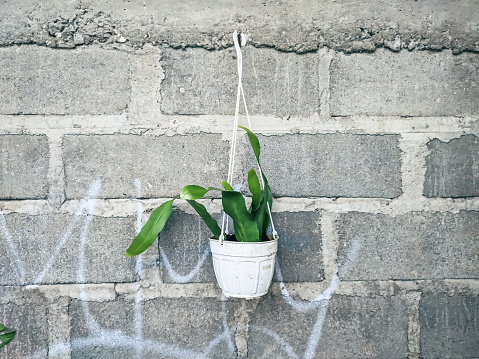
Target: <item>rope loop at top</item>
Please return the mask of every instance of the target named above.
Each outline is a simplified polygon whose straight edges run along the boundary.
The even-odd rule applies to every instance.
[[[238,37],[238,31],[235,30],[233,34],[233,40],[237,56],[238,85],[233,132],[231,144],[228,172],[228,183],[232,184],[234,172],[234,165],[236,148],[238,124],[239,112],[239,108],[241,97],[242,97],[249,129],[253,132],[245,98],[242,83],[242,56],[241,47],[246,45],[247,41],[247,36],[242,32]],[[228,230],[229,220],[224,211],[223,213],[221,234],[219,239],[221,244],[223,244],[225,235],[225,223],[226,225],[226,231]],[[267,203],[268,212],[272,229],[273,238],[277,240],[279,236],[275,229],[272,217],[269,203]],[[261,168],[258,164],[258,170],[261,180],[262,188],[263,190],[265,185]],[[239,41],[240,37],[241,44]]]

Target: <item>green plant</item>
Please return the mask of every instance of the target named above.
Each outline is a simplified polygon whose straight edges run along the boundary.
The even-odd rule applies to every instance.
[[[11,342],[11,341],[14,337],[17,331],[6,328],[3,324],[0,324],[0,348],[6,345]]]
[[[264,189],[262,189],[256,172],[253,168],[248,171],[248,184],[252,197],[251,206],[247,209],[244,196],[239,192],[234,191],[231,185],[226,181],[222,182],[224,189],[211,187],[205,188],[194,185],[185,186],[175,198],[164,203],[154,210],[147,222],[142,228],[127,250],[126,255],[130,257],[141,253],[151,246],[160,233],[173,210],[173,203],[175,199],[182,199],[187,201],[201,217],[213,234],[214,238],[220,239],[221,230],[217,223],[207,211],[205,206],[195,201],[202,198],[208,191],[221,191],[224,212],[232,218],[236,240],[242,242],[256,242],[268,240],[266,233],[270,220],[268,207],[272,207],[272,195],[266,178],[262,172],[259,160],[260,152],[260,144],[255,134],[245,127],[238,126],[246,131],[260,170],[264,184]]]

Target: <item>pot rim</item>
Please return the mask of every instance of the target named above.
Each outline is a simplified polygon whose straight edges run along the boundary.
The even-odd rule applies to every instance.
[[[276,239],[271,239],[273,240],[254,242],[248,242],[230,241],[224,241],[223,244],[234,245],[252,245],[269,244],[279,241]],[[208,239],[211,241],[209,242],[215,241],[219,242],[219,239],[217,239],[212,237]]]

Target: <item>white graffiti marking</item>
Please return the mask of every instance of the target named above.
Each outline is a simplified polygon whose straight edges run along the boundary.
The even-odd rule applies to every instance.
[[[83,202],[83,203],[77,211],[73,220],[70,224],[66,231],[63,235],[61,239],[58,243],[47,263],[42,271],[34,281],[34,284],[41,284],[41,283],[53,264],[56,258],[61,250],[70,238],[72,233],[80,219],[84,214],[85,211],[92,213],[94,207],[96,202],[95,199],[99,192],[101,185],[101,180],[97,180],[92,183],[87,198]]]
[[[239,327],[232,329],[227,324],[227,299],[222,295],[222,315],[223,332],[214,337],[201,352],[183,348],[176,346],[145,339],[143,335],[142,300],[142,286],[143,272],[141,255],[137,257],[135,271],[139,279],[136,284],[136,289],[134,307],[134,320],[135,336],[130,337],[119,330],[109,330],[102,328],[90,312],[88,295],[84,292],[84,286],[86,269],[85,264],[85,250],[98,194],[101,187],[101,180],[96,180],[91,185],[87,196],[82,202],[56,246],[54,251],[41,272],[34,281],[35,285],[26,287],[33,288],[40,284],[51,268],[56,258],[69,239],[81,218],[83,219],[80,237],[77,274],[76,279],[80,285],[80,300],[89,336],[85,338],[76,338],[69,341],[52,345],[48,349],[49,357],[71,353],[71,350],[82,349],[90,347],[120,348],[131,348],[135,353],[135,358],[141,358],[146,350],[161,357],[166,356],[178,358],[208,358],[214,348],[222,342],[226,343],[230,356],[234,355],[234,345],[232,336]],[[296,311],[301,313],[317,310],[316,321],[311,331],[303,357],[309,359],[314,357],[320,339],[330,300],[338,288],[341,280],[357,257],[361,246],[362,239],[358,239],[353,242],[344,262],[332,277],[327,288],[311,301],[294,300],[287,289],[283,279],[278,259],[275,264],[275,273],[279,283],[283,299]],[[173,268],[164,250],[160,247],[160,257],[170,277],[177,283],[185,283],[191,280],[199,271],[209,255],[209,244],[204,250],[195,267],[187,275],[180,275]],[[14,258],[15,270],[20,279],[25,283],[25,269],[6,224],[4,215],[0,211],[0,228],[6,240],[10,255]],[[275,332],[268,328],[250,324],[250,329],[264,334],[272,338],[290,358],[300,358],[290,344]],[[137,212],[137,233],[141,228],[141,219],[143,215],[143,206],[138,199]],[[137,193],[137,198],[141,198],[141,183],[138,178],[135,182]],[[44,358],[44,351],[38,351],[31,358]]]
[[[80,285],[80,299],[87,329],[90,335],[85,338],[75,338],[70,341],[51,345],[48,350],[49,358],[70,353],[72,349],[82,349],[90,347],[123,348],[133,348],[136,358],[141,358],[144,351],[146,350],[161,357],[167,356],[177,358],[208,358],[212,350],[224,340],[227,344],[230,356],[234,354],[234,345],[232,339],[234,331],[228,327],[226,316],[226,304],[223,300],[222,307],[223,326],[224,331],[210,341],[202,353],[172,345],[144,339],[142,335],[143,322],[141,313],[142,307],[142,297],[141,288],[142,272],[141,257],[138,257],[136,265],[136,272],[139,276],[135,294],[134,315],[135,337],[129,337],[120,330],[108,330],[102,328],[90,312],[89,307],[89,299],[84,290],[84,284]],[[100,182],[95,181],[90,188],[89,195],[76,213],[74,219],[60,240],[54,255],[42,272],[44,276],[53,263],[56,257],[70,236],[81,215],[88,209],[88,214],[85,218],[82,228],[79,255],[79,263],[77,271],[77,281],[83,282],[85,278],[85,247],[95,206],[95,200],[100,188]],[[192,278],[199,271],[205,259],[203,255],[196,267],[188,276]],[[143,211],[140,201],[138,204],[138,214],[137,223],[141,225],[141,218]],[[32,358],[45,358],[44,350],[33,354]],[[139,179],[135,182],[138,192],[138,197],[141,196]],[[172,270],[173,277],[178,276]],[[208,254],[210,248],[206,248]]]
[[[250,328],[257,331],[261,332],[269,336],[275,340],[280,346],[281,348],[290,358],[297,359],[299,358],[297,354],[296,354],[291,346],[280,336],[275,332],[265,327],[261,326],[259,326],[251,325]]]
[[[181,275],[176,272],[173,268],[169,261],[164,251],[160,246],[160,254],[163,264],[169,275],[172,280],[177,283],[185,283],[190,281],[193,277],[197,275],[199,271],[208,257],[210,252],[209,245],[205,247],[202,255],[199,259],[196,265],[189,273],[185,275]]]
[[[0,210],[0,226],[3,234],[6,240],[9,252],[10,258],[14,258],[14,263],[15,267],[14,268],[23,285],[25,279],[25,269],[23,263],[19,257],[17,249],[10,233],[6,225],[5,217]]]
[[[185,275],[181,275],[174,270],[164,250],[159,245],[160,256],[163,264],[168,274],[173,281],[180,284],[189,282],[190,280],[198,274],[204,263],[210,254],[210,249],[209,244],[204,247],[202,256],[198,260],[196,265],[189,273]],[[198,233],[200,241],[202,240],[201,235],[201,229],[200,222],[198,222]]]
[[[330,300],[340,284],[340,278],[346,274],[351,264],[356,258],[361,247],[362,239],[356,239],[352,244],[345,261],[335,274],[333,275],[329,285],[324,291],[311,301],[302,301],[293,299],[289,293],[284,283],[279,262],[277,257],[275,264],[275,273],[276,277],[280,283],[280,288],[285,301],[298,312],[306,312],[317,309],[318,311],[316,320],[308,340],[308,344],[303,357],[306,359],[314,358],[317,346],[321,338],[322,328],[327,312]],[[252,329],[259,331],[268,335],[278,343],[284,352],[292,358],[298,358],[298,356],[294,351],[287,341],[275,332],[267,328],[259,326],[251,326]]]

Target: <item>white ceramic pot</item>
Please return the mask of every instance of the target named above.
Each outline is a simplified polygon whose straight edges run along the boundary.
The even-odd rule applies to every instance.
[[[225,296],[230,297],[252,299],[266,294],[271,282],[274,270],[275,257],[277,250],[277,240],[273,240],[264,242],[242,242],[224,241],[222,245],[218,239],[210,239],[210,245],[212,253],[215,274],[218,282]]]

